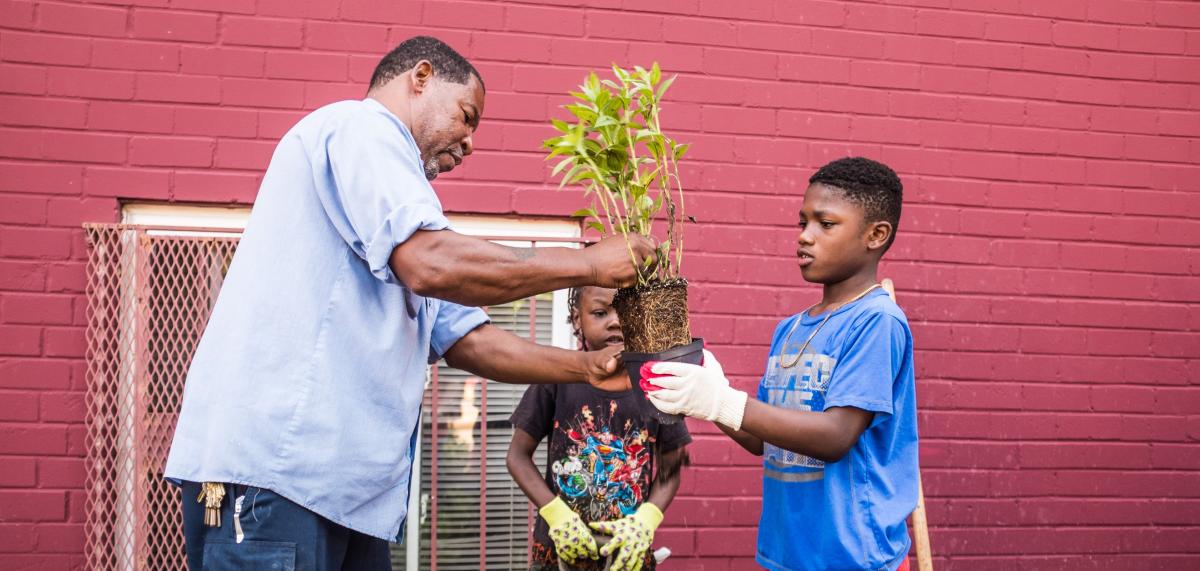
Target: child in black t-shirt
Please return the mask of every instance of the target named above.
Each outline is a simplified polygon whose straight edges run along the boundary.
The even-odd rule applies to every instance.
[[[511,418],[515,430],[507,457],[507,467],[513,478],[539,510],[535,530],[531,570],[558,570],[560,559],[579,569],[604,569],[605,557],[615,553],[610,569],[654,569],[654,559],[649,549],[656,529],[680,485],[680,469],[687,460],[685,445],[692,440],[684,424],[662,425],[641,411],[627,375],[621,375],[604,387],[584,384],[530,385]],[[584,287],[571,290],[569,319],[584,350],[595,350],[624,342],[612,301],[615,289]],[[532,458],[540,440],[549,437],[548,464],[543,478]],[[613,537],[609,543],[598,548],[589,528]]]

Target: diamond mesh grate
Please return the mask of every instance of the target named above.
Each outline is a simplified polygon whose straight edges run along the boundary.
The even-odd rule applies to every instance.
[[[117,225],[86,225],[89,248],[88,273],[88,389],[86,402],[87,448],[87,497],[85,543],[89,570],[186,570],[178,493],[162,476],[180,404],[187,369],[237,244],[237,237],[164,235],[145,228]]]

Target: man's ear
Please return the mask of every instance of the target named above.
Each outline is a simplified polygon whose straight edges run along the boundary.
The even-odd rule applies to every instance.
[[[894,228],[890,222],[884,221],[877,221],[869,224],[866,236],[868,249],[873,250],[881,248],[885,246],[893,234]]]
[[[427,60],[421,60],[411,69],[410,82],[412,90],[417,93],[423,92],[426,89],[433,78],[433,71],[432,64]]]

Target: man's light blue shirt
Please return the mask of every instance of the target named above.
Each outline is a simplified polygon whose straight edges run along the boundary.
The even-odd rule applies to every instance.
[[[340,525],[379,538],[397,540],[405,521],[415,433],[420,413],[426,369],[463,336],[488,320],[483,311],[413,294],[398,280],[387,264],[393,249],[419,230],[440,230],[449,227],[438,199],[425,177],[417,146],[406,126],[377,101],[367,99],[330,104],[306,116],[282,138],[267,169],[248,223],[188,373],[183,404],[165,472],[168,479],[238,483],[269,489]]]

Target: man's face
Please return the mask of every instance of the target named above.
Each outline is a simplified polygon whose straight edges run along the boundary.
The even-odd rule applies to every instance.
[[[473,153],[472,135],[478,126],[484,107],[484,89],[472,75],[466,85],[432,78],[413,103],[412,134],[418,146],[427,179],[432,181],[442,172],[450,171],[463,161],[464,157]]]
[[[615,293],[614,289],[595,287],[584,287],[580,294],[576,325],[579,329],[584,340],[586,350],[598,350],[608,346],[623,346],[623,337],[618,317],[612,302]]]
[[[809,282],[827,284],[842,281],[855,274],[870,259],[868,255],[869,229],[865,221],[862,207],[846,198],[841,190],[818,182],[807,187],[799,217],[800,235],[798,239],[797,255],[803,278]]]

